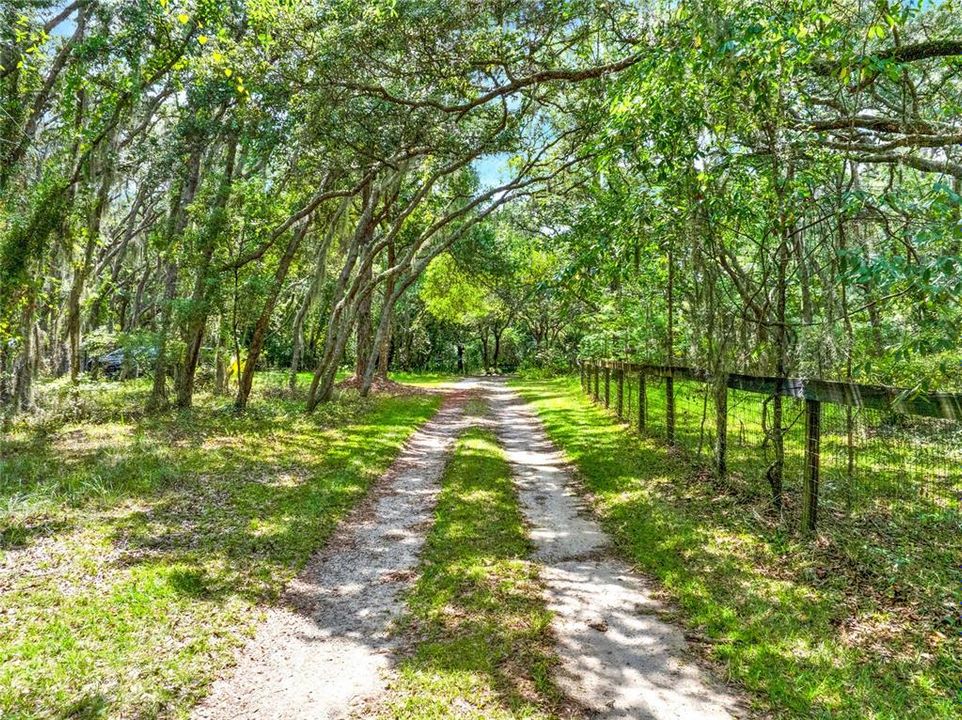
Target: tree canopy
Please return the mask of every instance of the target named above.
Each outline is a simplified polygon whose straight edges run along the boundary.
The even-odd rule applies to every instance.
[[[259,366],[314,371],[307,408],[331,398],[337,369],[350,360],[363,393],[390,367],[452,366],[458,346],[485,368],[523,364],[566,368],[579,352],[694,364],[710,368],[948,386],[959,380],[962,141],[960,10],[957,3],[840,2],[513,2],[302,0],[6,0],[0,41],[0,395],[8,408],[29,408],[36,376],[68,374],[76,382],[107,349],[127,348],[124,373],[153,373],[152,405],[190,405],[199,368],[243,409]]]

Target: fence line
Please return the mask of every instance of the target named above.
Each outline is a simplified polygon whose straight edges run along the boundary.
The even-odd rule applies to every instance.
[[[643,364],[613,360],[586,359],[579,362],[582,389],[645,434],[661,434],[670,445],[686,446],[700,457],[710,447],[712,467],[717,476],[727,477],[732,468],[731,445],[750,454],[737,464],[739,474],[753,474],[762,459],[775,506],[781,507],[784,478],[797,476],[801,482],[800,501],[801,526],[805,532],[816,528],[826,460],[831,465],[830,490],[834,498],[844,498],[845,511],[852,512],[859,493],[859,470],[863,471],[863,480],[873,485],[866,497],[895,500],[909,497],[904,488],[914,479],[917,492],[939,511],[958,512],[962,493],[962,393],[913,393],[906,389],[808,379],[771,377],[732,373],[717,378],[703,370],[684,367]],[[653,428],[652,406],[664,400],[662,432]],[[760,413],[743,411],[761,397]],[[653,386],[663,386],[663,395],[651,396]],[[801,425],[805,436],[798,438],[796,428]],[[691,382],[701,388],[691,394]],[[754,433],[755,443],[745,439]],[[635,404],[635,419],[629,409]],[[613,399],[611,384],[616,383]]]

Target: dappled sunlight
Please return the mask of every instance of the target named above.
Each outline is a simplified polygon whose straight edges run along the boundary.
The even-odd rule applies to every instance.
[[[223,676],[191,714],[197,718],[234,717],[241,707],[244,713],[267,712],[325,715],[377,690],[389,651],[395,646],[389,628],[397,613],[402,586],[410,579],[436,492],[436,480],[460,424],[458,403],[453,400],[406,442],[404,451],[388,473],[383,473],[372,491],[330,538],[324,550],[314,555],[304,570],[291,578],[256,633],[238,656],[236,670]],[[320,533],[326,538],[338,516],[326,506],[348,507],[369,484],[364,480],[371,471],[371,459],[399,443],[410,431],[397,438],[380,432],[357,438],[348,424],[340,449],[346,443],[350,458],[338,458],[317,477],[316,493],[305,496],[300,488],[293,488],[291,502],[283,505],[289,512],[274,519],[282,531],[257,540],[266,541],[271,562],[283,561],[289,549]],[[412,408],[409,399],[380,400],[377,405],[386,420],[396,421]],[[366,417],[371,428],[392,425],[376,412]],[[256,544],[239,548],[238,558],[259,555]],[[437,398],[422,398],[421,411],[437,407]],[[255,517],[262,517],[263,497],[251,503]],[[285,495],[283,490],[270,487],[268,499]],[[343,491],[352,498],[348,503],[333,497]],[[354,463],[364,459],[363,473],[351,468]],[[323,666],[326,674],[317,678],[316,667]],[[310,525],[302,525],[303,519],[314,519]]]
[[[499,420],[499,435],[512,468],[535,551],[533,556],[543,564],[542,577],[545,583],[559,658],[558,681],[565,693],[589,712],[630,717],[672,717],[729,719],[739,704],[734,697],[684,657],[685,641],[678,629],[661,618],[665,607],[629,566],[611,556],[609,539],[600,527],[583,496],[586,488],[578,482],[527,406],[502,383],[491,389],[493,412]]]
[[[851,585],[833,580],[838,567],[832,544],[813,547],[792,536],[773,532],[766,511],[752,498],[727,497],[721,505],[691,483],[689,467],[650,439],[640,439],[582,395],[576,378],[518,385],[538,412],[551,436],[575,462],[605,522],[639,566],[657,576],[690,625],[710,641],[702,647],[748,687],[764,693],[774,705],[801,713],[838,713],[840,717],[861,717],[861,707],[895,714],[906,696],[899,688],[904,681],[903,659],[914,661],[915,702],[922,702],[933,715],[948,713],[952,653],[946,644],[931,637],[931,624],[914,615],[919,607],[886,599],[872,578],[876,566],[848,555],[846,573],[857,573],[866,592],[853,595]],[[945,566],[939,567],[932,556],[916,554],[912,565],[903,569],[931,582],[948,582]],[[857,634],[845,628],[864,624],[866,630]],[[878,614],[888,604],[892,612]]]
[[[537,708],[545,700],[556,704],[559,699],[548,678],[548,617],[541,602],[537,568],[523,559],[529,548],[511,484],[511,472],[492,436],[477,429],[469,431],[458,444],[458,451],[444,475],[442,492],[436,512],[436,523],[429,536],[421,564],[421,576],[409,599],[410,612],[404,623],[420,640],[411,658],[400,661],[398,682],[388,701],[387,718],[421,717],[435,713],[481,718],[548,717]]]
[[[250,416],[223,412],[202,397],[193,411],[156,416],[130,415],[129,420],[67,426],[51,435],[37,435],[3,459],[0,488],[6,502],[2,520],[4,547],[0,557],[0,646],[4,647],[0,686],[17,689],[19,701],[55,709],[69,706],[80,676],[103,687],[124,686],[124,696],[104,695],[109,707],[183,707],[229,661],[232,651],[256,617],[256,605],[272,599],[334,527],[337,520],[385,468],[411,431],[437,408],[437,397],[391,397],[328,413],[330,417],[361,420],[338,428],[320,426],[318,419],[253,405]],[[74,649],[67,653],[52,651],[68,639]],[[109,418],[110,413],[90,412],[95,417]]]

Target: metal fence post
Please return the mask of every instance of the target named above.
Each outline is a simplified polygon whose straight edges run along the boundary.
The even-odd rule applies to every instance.
[[[599,400],[599,375],[600,373],[598,360],[594,362],[594,391],[593,395],[596,402]]]
[[[610,389],[611,369],[609,364],[606,360],[604,371],[604,403],[606,408],[610,407]]]
[[[802,529],[806,532],[813,532],[816,527],[818,496],[820,456],[820,440],[821,402],[817,400],[806,399],[805,403],[806,413],[806,438],[804,479],[802,497]]]
[[[617,371],[617,384],[616,405],[617,415],[619,419],[623,419],[624,409],[624,363],[621,362]]]
[[[665,380],[666,404],[666,439],[669,444],[674,444],[675,438],[675,410],[673,378],[670,369],[669,373]]]
[[[720,478],[725,476],[727,472],[727,403],[728,397],[727,376],[719,379],[715,389],[716,423],[715,464],[716,473]]]
[[[643,433],[646,429],[647,411],[646,404],[647,406],[646,377],[643,370],[639,372],[639,388],[638,411],[638,423],[639,433]]]

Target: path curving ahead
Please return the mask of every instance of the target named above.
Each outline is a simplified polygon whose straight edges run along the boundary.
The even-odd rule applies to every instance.
[[[452,451],[454,440],[465,429],[464,399],[450,396],[440,411],[410,439],[390,470],[372,486],[368,499],[347,516],[327,544],[292,583],[241,652],[230,675],[215,682],[210,694],[192,713],[193,720],[244,720],[248,719],[321,720],[351,716],[367,700],[384,692],[390,655],[396,645],[390,635],[391,624],[403,611],[402,592],[413,576],[437,498],[440,477]],[[470,386],[469,382],[456,385],[456,390]]]
[[[503,381],[488,380],[481,382],[495,415],[497,434],[515,474],[521,504],[536,550],[533,560],[540,562],[561,663],[556,679],[563,692],[589,711],[592,718],[654,720],[726,720],[742,714],[738,701],[724,689],[713,683],[685,654],[686,643],[679,629],[657,617],[660,606],[647,583],[623,562],[607,553],[610,543],[599,524],[590,515],[563,458],[545,434],[540,420]]]

